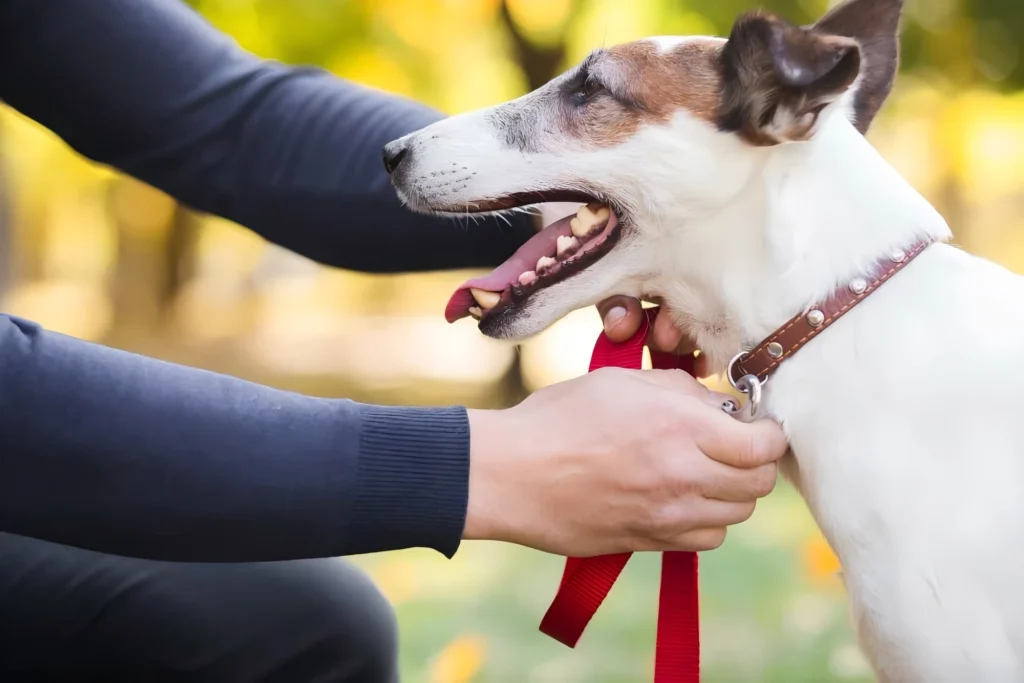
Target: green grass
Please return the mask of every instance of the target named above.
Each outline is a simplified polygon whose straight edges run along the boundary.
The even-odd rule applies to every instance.
[[[429,551],[405,551],[360,559],[395,603],[401,628],[401,663],[404,683],[642,683],[651,682],[660,560],[657,554],[634,555],[575,650],[567,648],[538,632],[538,625],[556,589],[564,559],[522,548],[488,543],[470,543],[451,561]],[[854,644],[845,598],[837,578],[816,573],[805,558],[818,535],[802,503],[790,488],[781,485],[746,524],[734,528],[722,549],[701,555],[703,683],[828,683],[859,683],[873,680]],[[447,651],[446,658],[459,662],[462,671],[436,671],[438,656]],[[461,639],[465,646],[449,647]]]

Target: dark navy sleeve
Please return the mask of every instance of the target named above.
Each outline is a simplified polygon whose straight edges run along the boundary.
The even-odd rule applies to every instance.
[[[527,215],[510,216],[511,225],[490,217],[477,223],[417,215],[401,206],[382,166],[381,155],[385,143],[442,118],[438,112],[410,101],[335,78],[321,69],[291,67],[250,55],[179,0],[0,0],[0,99],[54,131],[82,155],[124,171],[163,190],[193,208],[234,220],[276,243],[322,263],[360,271],[389,272],[496,266],[533,233]]]
[[[0,530],[110,553],[178,561],[257,561],[336,556],[413,547],[429,547],[452,557],[461,540],[467,496],[469,429],[463,408],[413,408],[368,406],[341,399],[312,398],[197,369],[178,366],[48,332],[27,321],[0,314]]]

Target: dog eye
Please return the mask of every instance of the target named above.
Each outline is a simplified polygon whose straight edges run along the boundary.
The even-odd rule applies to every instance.
[[[575,93],[575,98],[578,104],[585,104],[599,94],[605,91],[604,85],[595,78],[588,76],[584,80]]]

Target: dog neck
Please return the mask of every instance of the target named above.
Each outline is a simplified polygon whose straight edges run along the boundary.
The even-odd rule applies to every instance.
[[[674,262],[662,271],[669,275],[656,289],[673,310],[677,323],[693,335],[715,370],[721,370],[734,354],[757,343],[794,315],[825,299],[836,287],[865,272],[892,250],[906,247],[920,239],[945,240],[951,235],[948,226],[935,209],[897,173],[838,111],[822,122],[819,132],[811,141],[758,150],[746,186],[726,208],[702,219],[686,221],[686,228],[669,233],[673,243],[666,252]]]

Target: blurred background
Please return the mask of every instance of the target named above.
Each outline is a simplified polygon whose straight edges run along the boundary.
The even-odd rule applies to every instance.
[[[600,323],[594,310],[580,311],[519,349],[482,338],[469,320],[448,326],[441,315],[448,296],[467,273],[379,277],[322,268],[272,246],[238,226],[187,211],[161,192],[75,157],[56,137],[4,107],[0,110],[0,310],[33,319],[58,332],[298,391],[382,403],[509,405],[536,388],[583,373]],[[418,99],[450,114],[511,99],[542,84],[598,46],[659,34],[727,34],[735,15],[754,6],[747,0],[196,0],[191,4],[250,51],[287,62],[320,65],[340,76]],[[885,156],[948,217],[960,246],[1024,272],[1024,4],[1017,0],[908,0],[902,79],[870,136]],[[575,652],[564,648],[536,630],[559,579],[563,560],[532,551],[482,543],[465,545],[453,562],[431,552],[409,551],[359,558],[396,606],[402,629],[402,679],[411,683],[628,683],[650,681],[656,612],[658,557],[635,556]],[[783,484],[722,547],[701,560],[705,681],[870,681],[854,643],[835,561],[798,498]],[[799,22],[812,21],[828,7],[828,0],[765,0],[764,6]]]

